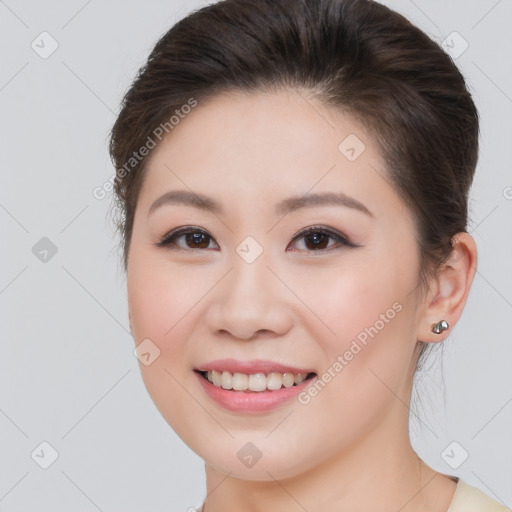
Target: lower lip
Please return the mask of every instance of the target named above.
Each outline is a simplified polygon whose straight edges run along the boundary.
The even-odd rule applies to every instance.
[[[279,407],[290,401],[303,391],[316,377],[305,380],[299,384],[287,388],[283,387],[278,390],[270,390],[259,392],[253,392],[228,390],[215,386],[201,375],[198,371],[194,371],[207,395],[213,400],[230,411],[244,413],[256,413],[270,411]]]

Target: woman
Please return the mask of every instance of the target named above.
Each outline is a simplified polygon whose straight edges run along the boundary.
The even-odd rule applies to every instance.
[[[115,183],[127,276],[130,322],[145,385],[164,418],[190,448],[206,461],[207,497],[199,508],[205,512],[229,510],[303,510],[435,512],[502,511],[506,508],[454,476],[434,471],[414,452],[408,435],[408,413],[413,377],[428,347],[445,340],[463,311],[476,269],[477,253],[474,240],[467,232],[467,200],[478,157],[478,114],[460,72],[441,48],[403,17],[380,4],[364,0],[224,0],[188,15],[160,39],[126,96],[111,135],[110,150],[118,174]]]

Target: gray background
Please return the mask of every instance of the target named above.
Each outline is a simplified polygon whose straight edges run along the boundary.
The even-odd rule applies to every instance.
[[[115,234],[108,217],[110,199],[96,200],[91,192],[114,174],[105,144],[122,95],[158,38],[178,19],[205,2],[176,0],[140,2],[115,0],[29,1],[0,0],[0,45],[1,171],[0,208],[2,255],[0,270],[0,304],[2,332],[0,369],[0,511],[184,511],[205,497],[204,462],[181,442],[160,415],[144,388],[128,327],[125,282],[118,259]],[[499,501],[512,507],[512,338],[512,238],[510,234],[512,207],[511,141],[512,77],[510,72],[512,5],[511,0],[431,1],[392,0],[386,2],[440,41],[447,39],[455,54],[468,47],[456,60],[467,79],[481,114],[482,127],[480,160],[471,196],[471,231],[479,248],[479,267],[464,314],[445,347],[443,359],[426,372],[421,382],[421,398],[411,416],[412,444],[425,461],[439,471],[457,475]],[[42,58],[40,53],[51,50],[52,38],[39,35],[46,30],[59,45],[52,55]],[[51,450],[41,443],[47,441],[59,456],[46,470],[39,466],[51,463]],[[47,240],[46,236],[58,250],[53,256]]]

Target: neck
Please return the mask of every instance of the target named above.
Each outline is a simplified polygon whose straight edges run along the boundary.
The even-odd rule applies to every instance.
[[[396,420],[383,422],[355,445],[336,454],[319,465],[290,478],[280,480],[256,481],[245,480],[228,476],[206,462],[207,498],[205,502],[204,512],[222,512],[226,510],[243,510],[247,512],[262,512],[272,510],[287,512],[336,510],[336,512],[359,512],[396,510],[402,512],[446,512],[452,500],[456,484],[452,479],[429,468],[414,452],[409,439],[407,409],[400,403],[402,419],[398,430]]]

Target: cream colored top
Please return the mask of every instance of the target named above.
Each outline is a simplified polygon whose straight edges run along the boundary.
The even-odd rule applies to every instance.
[[[512,512],[511,509],[506,507],[493,499],[478,489],[458,479],[457,486],[451,504],[446,512]],[[203,512],[204,501],[196,507],[197,512]]]
[[[493,499],[478,489],[464,482],[459,479],[458,481],[456,490],[447,512],[511,512],[511,509],[506,507]]]

